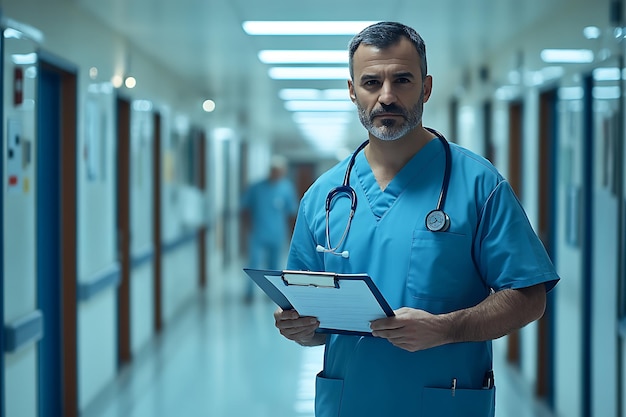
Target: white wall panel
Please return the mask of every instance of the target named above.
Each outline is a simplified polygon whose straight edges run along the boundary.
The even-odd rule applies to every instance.
[[[180,308],[184,307],[184,305],[197,290],[198,284],[198,261],[197,257],[198,251],[196,242],[195,240],[163,255],[163,285],[162,285],[163,319],[166,324],[172,320]]]
[[[154,271],[152,263],[145,263],[131,271],[131,349],[133,356],[139,353],[141,349],[149,342],[154,335],[154,286],[153,277]]]
[[[117,317],[116,313],[117,303],[117,290],[113,289],[99,294],[88,302],[79,304],[78,323],[78,359],[79,403],[79,407],[82,411],[115,376],[117,372]]]
[[[582,415],[582,398],[571,393],[581,393],[583,389],[583,327],[582,264],[582,224],[582,193],[582,149],[583,143],[582,100],[566,100],[559,103],[559,142],[557,152],[559,172],[557,205],[561,214],[557,216],[556,247],[557,268],[562,279],[556,292],[555,317],[555,356],[555,406],[563,415],[578,417]],[[574,81],[571,86],[579,88],[579,81]],[[562,85],[568,85],[567,81]]]
[[[38,404],[37,400],[36,377],[36,349],[34,345],[13,354],[6,355],[5,360],[5,415],[8,417],[29,417],[36,416]]]
[[[8,154],[6,137],[10,136],[9,123],[20,134],[19,149],[12,143],[13,150],[18,152],[14,157],[14,167],[9,167],[5,158],[3,175],[4,247],[4,271],[0,271],[3,275],[4,287],[4,299],[1,306],[4,310],[4,318],[6,322],[11,322],[37,309],[36,296],[37,288],[36,284],[35,253],[36,244],[35,205],[36,184],[35,179],[36,144],[34,111],[36,78],[31,66],[24,69],[23,105],[16,108],[13,103],[13,94],[4,94],[4,107],[2,157]],[[6,407],[6,415],[13,417],[26,417],[36,415],[37,403],[37,389],[36,370],[37,360],[36,345],[31,345],[18,352],[5,355],[5,369],[4,380]],[[3,81],[6,91],[13,91],[13,65],[11,55],[33,53],[37,45],[30,40],[9,38],[5,40],[4,61],[5,72]],[[8,186],[8,172],[19,166],[18,178],[20,182],[15,186]],[[26,167],[22,162],[25,150],[22,146],[27,140],[31,143],[30,163]]]

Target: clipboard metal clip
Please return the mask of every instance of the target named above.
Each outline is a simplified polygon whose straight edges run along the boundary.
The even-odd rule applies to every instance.
[[[285,285],[307,286],[325,288],[334,288],[339,289],[339,282],[337,276],[333,274],[314,274],[282,272],[282,279]]]

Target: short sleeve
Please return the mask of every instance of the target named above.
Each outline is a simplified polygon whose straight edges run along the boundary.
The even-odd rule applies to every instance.
[[[306,198],[300,204],[291,241],[287,263],[287,269],[294,270],[301,270],[320,271],[324,270],[323,259],[315,249],[315,240],[313,234],[310,229],[306,211]]]
[[[474,257],[481,274],[489,286],[495,290],[525,288],[541,283],[545,283],[547,292],[555,286],[559,279],[554,267],[541,241],[534,231],[521,205],[507,181],[501,181],[488,197],[481,211],[474,247]]]

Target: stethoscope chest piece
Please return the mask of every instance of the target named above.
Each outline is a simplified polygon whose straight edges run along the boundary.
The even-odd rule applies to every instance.
[[[430,211],[426,217],[425,222],[426,227],[429,231],[434,232],[446,231],[449,228],[450,222],[449,216],[442,210],[437,209]]]

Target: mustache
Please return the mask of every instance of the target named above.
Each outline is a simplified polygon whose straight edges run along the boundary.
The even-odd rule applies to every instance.
[[[400,107],[394,104],[390,104],[392,105],[381,105],[381,107],[373,110],[370,114],[370,117],[373,118],[380,115],[385,114],[395,114],[400,115],[406,117],[406,114],[404,110]]]

